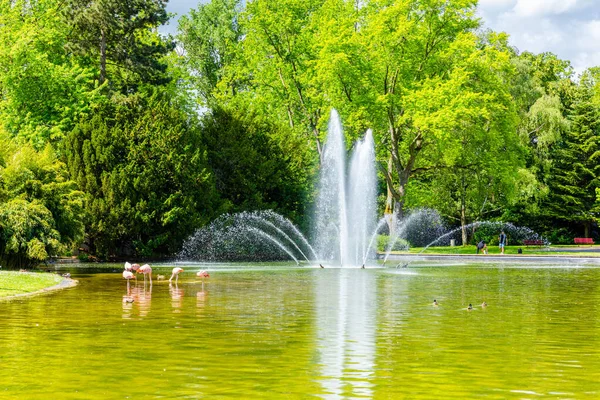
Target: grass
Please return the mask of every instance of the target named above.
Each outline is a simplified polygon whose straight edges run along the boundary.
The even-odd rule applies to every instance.
[[[553,246],[550,248],[529,246],[531,247],[519,246],[507,246],[505,249],[505,255],[518,255],[518,249],[522,248],[522,255],[567,255],[573,257],[583,256],[588,257],[600,256],[600,246],[582,246],[577,248],[576,246]],[[412,247],[408,252],[404,251],[395,251],[391,254],[417,254],[423,252],[423,254],[456,255],[476,255],[476,245],[468,245],[466,246],[453,246],[455,247],[445,246],[429,247],[424,252],[422,247]],[[488,255],[496,255],[500,254],[500,250],[498,246],[488,246]],[[560,249],[568,249],[578,249],[582,252],[562,251]]]
[[[63,278],[57,274],[43,273],[17,272],[15,271],[2,271],[0,274],[0,298],[20,294],[34,292],[49,287],[53,286],[61,282]]]

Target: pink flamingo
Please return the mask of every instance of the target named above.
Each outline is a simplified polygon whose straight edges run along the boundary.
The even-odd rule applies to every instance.
[[[175,267],[174,269],[173,267],[171,278],[170,276],[169,282],[171,282],[173,277],[176,277],[176,285],[178,282],[178,278],[179,274],[183,272],[184,271],[183,269],[179,267]]]
[[[196,275],[202,279],[202,293],[204,290],[204,278],[209,278],[209,274],[207,271],[203,270],[202,270],[198,272],[197,273]]]
[[[146,275],[150,275],[149,276],[150,283],[152,283],[152,268],[147,264],[145,264],[142,266],[138,268],[137,273],[142,273],[144,276],[144,282],[146,282]]]
[[[138,272],[137,271],[140,267],[140,265],[136,263],[134,264],[132,264],[131,267],[134,272]]]
[[[124,267],[125,271],[132,271],[132,264],[128,263],[130,262],[125,262]]]
[[[130,280],[135,278],[135,275],[130,271],[125,270],[122,274],[123,278],[127,280],[127,288],[129,294],[130,288]]]

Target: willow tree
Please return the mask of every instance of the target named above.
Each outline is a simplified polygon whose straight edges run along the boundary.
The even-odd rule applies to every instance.
[[[0,265],[11,268],[26,268],[40,263],[52,256],[62,254],[83,239],[84,227],[84,195],[73,181],[69,179],[67,168],[56,156],[51,146],[47,145],[43,151],[36,152],[31,145],[19,145],[2,134],[0,138],[0,144],[3,149],[0,153]]]

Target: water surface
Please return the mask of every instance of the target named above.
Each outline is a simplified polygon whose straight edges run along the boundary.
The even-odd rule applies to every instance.
[[[81,285],[58,293],[0,303],[0,398],[58,399],[157,398],[372,398],[376,399],[487,398],[600,398],[600,268],[587,267],[495,265],[419,265],[405,269],[329,269],[297,268],[289,265],[209,267],[211,275],[203,285],[194,275],[201,266],[187,266],[177,286],[161,281],[146,286],[140,281],[130,289],[135,303],[123,303],[128,288],[119,273],[72,272]],[[470,302],[475,310],[466,310]],[[433,307],[434,298],[441,304]]]

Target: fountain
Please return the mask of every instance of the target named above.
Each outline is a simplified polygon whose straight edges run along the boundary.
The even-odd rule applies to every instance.
[[[352,153],[349,169],[346,165],[346,149],[342,127],[338,113],[332,109],[318,188],[318,192],[314,222],[314,236],[319,259],[342,266],[359,266],[364,264],[370,253],[374,253],[369,245],[373,231],[377,224],[376,213],[377,181],[375,165],[375,154],[372,130],[367,131],[363,140],[357,142]]]
[[[201,259],[207,261],[226,260],[263,260],[292,259],[297,263],[303,261],[324,263],[331,266],[361,266],[375,256],[374,240],[381,224],[377,224],[377,181],[373,133],[369,129],[362,140],[357,141],[351,153],[349,166],[346,162],[346,148],[342,126],[338,112],[332,109],[319,179],[313,229],[314,247],[289,220],[272,211],[244,212],[220,217],[207,227],[198,230],[186,242],[180,255],[182,259]]]
[[[259,261],[292,260],[299,264],[303,262],[339,267],[361,267],[376,258],[377,236],[387,224],[385,217],[377,221],[377,181],[374,139],[372,131],[368,130],[362,139],[356,142],[350,154],[349,163],[345,162],[347,152],[342,125],[337,111],[332,110],[318,183],[312,230],[313,246],[290,220],[272,211],[257,211],[223,215],[208,226],[198,230],[185,243],[179,258],[185,260],[220,261]],[[452,236],[462,228],[447,231],[437,211],[429,209],[414,210],[405,218],[401,220],[394,218],[396,226],[385,248],[383,259],[384,265],[398,241],[427,248],[443,239],[457,239]],[[502,228],[514,239],[538,237],[532,230],[496,222],[475,222],[467,227],[489,226],[498,231]]]

